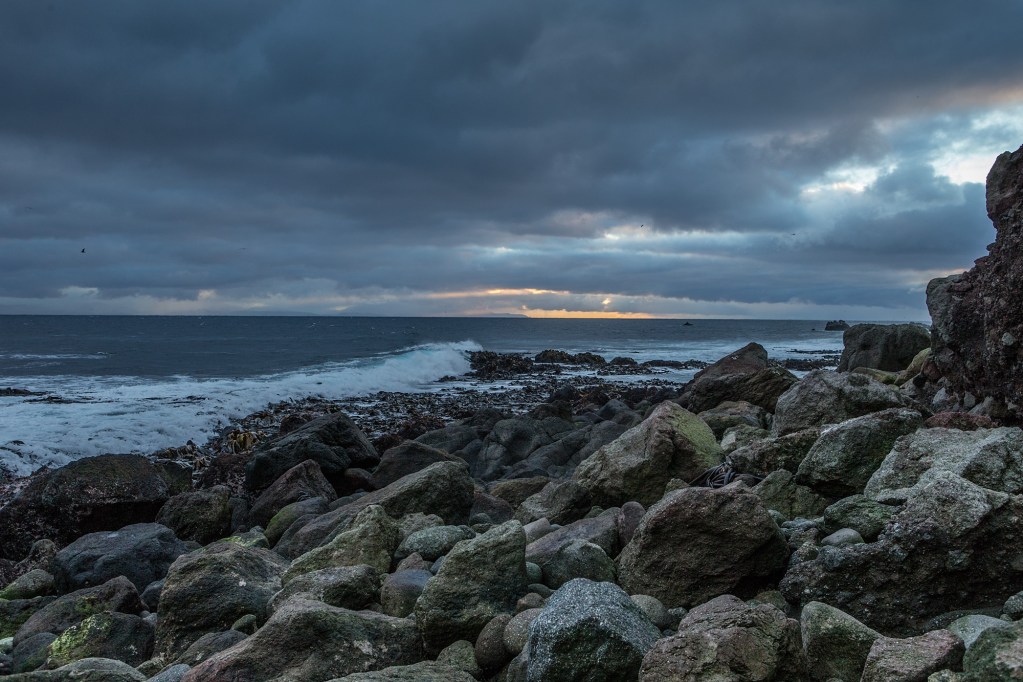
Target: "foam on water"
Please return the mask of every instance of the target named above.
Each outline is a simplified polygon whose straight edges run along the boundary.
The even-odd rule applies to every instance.
[[[247,378],[196,379],[182,376],[158,380],[135,377],[0,377],[0,386],[14,385],[59,396],[73,402],[48,402],[26,397],[0,397],[0,461],[19,475],[27,475],[42,465],[59,466],[78,458],[105,453],[147,453],[162,448],[182,445],[189,440],[202,443],[230,421],[264,408],[268,403],[317,395],[336,398],[386,391],[435,391],[435,381],[444,375],[460,375],[470,370],[464,351],[482,349],[473,341],[425,344],[363,360],[327,364],[291,372]]]

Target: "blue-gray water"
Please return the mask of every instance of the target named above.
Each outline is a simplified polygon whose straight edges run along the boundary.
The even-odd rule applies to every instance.
[[[17,387],[59,395],[72,402],[42,402],[22,397],[0,397],[0,461],[22,474],[42,464],[61,464],[78,457],[107,452],[146,452],[210,436],[221,422],[256,411],[270,402],[314,395],[336,398],[386,391],[438,390],[437,378],[469,371],[465,350],[535,353],[547,348],[633,358],[713,361],[753,340],[765,345],[772,357],[813,357],[804,351],[841,351],[841,333],[823,331],[825,321],[693,320],[687,327],[682,320],[568,320],[509,318],[432,318],[0,316],[0,387]],[[673,380],[688,379],[691,373],[666,375]]]

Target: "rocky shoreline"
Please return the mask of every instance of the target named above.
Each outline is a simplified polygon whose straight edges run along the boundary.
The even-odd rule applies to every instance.
[[[815,369],[798,378],[753,343],[702,369],[685,385],[662,385],[655,379],[620,383],[564,372],[565,363],[600,365],[594,357],[551,355],[539,359],[483,354],[473,359],[480,385],[433,394],[385,394],[346,401],[313,400],[269,406],[201,446],[191,444],[150,457],[104,454],[25,478],[0,511],[0,673],[12,680],[198,681],[619,681],[731,680],[980,682],[1023,678],[1023,400],[1017,387],[1016,316],[1003,307],[963,328],[950,313],[980,297],[1014,302],[1023,231],[1023,148],[999,158],[988,181],[988,205],[999,234],[990,256],[965,276],[928,287],[934,329],[911,325],[851,325],[837,371]],[[1009,368],[1005,384],[992,378],[997,367]],[[624,372],[649,371],[622,361]]]

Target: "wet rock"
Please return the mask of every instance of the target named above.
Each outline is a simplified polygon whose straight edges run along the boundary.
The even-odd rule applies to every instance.
[[[527,681],[538,682],[545,680],[601,682],[617,682],[636,679],[644,656],[661,634],[622,589],[611,583],[576,579],[564,585],[550,597],[545,607],[531,624],[528,642]]]
[[[14,636],[14,645],[16,646],[30,637],[41,632],[48,632],[58,636],[67,629],[81,622],[90,616],[108,611],[138,615],[144,608],[137,591],[132,583],[124,577],[116,577],[99,586],[81,589],[58,598],[40,609],[27,619]]]
[[[788,556],[788,549],[780,531],[761,501],[754,493],[737,483],[720,489],[690,488],[674,491],[648,510],[631,541],[622,551],[618,559],[619,582],[628,592],[653,595],[669,607],[697,604],[719,595],[750,587],[780,572]]]
[[[510,521],[474,538],[460,543],[448,553],[439,571],[427,584],[415,607],[416,619],[428,647],[438,650],[460,639],[475,641],[483,627],[497,614],[513,611],[517,599],[526,593],[527,578],[525,564],[525,535],[519,522]]]
[[[860,374],[838,373],[825,370],[815,370],[810,372],[778,399],[772,430],[778,435],[786,435],[808,428],[840,423],[853,418],[891,408],[910,407],[910,400],[894,387],[885,385]]]
[[[321,497],[331,503],[337,497],[334,489],[322,473],[318,464],[312,460],[305,460],[285,472],[255,499],[249,511],[249,524],[265,527],[276,513],[291,503],[307,499]]]
[[[381,574],[376,568],[366,565],[353,565],[327,568],[302,574],[289,581],[284,588],[273,596],[269,606],[271,611],[275,611],[294,595],[299,594],[325,603],[332,606],[357,610],[365,608],[377,601],[380,595],[380,586]]]
[[[782,611],[769,604],[748,604],[730,594],[714,599],[692,610],[680,621],[678,635],[659,640],[644,658],[639,678],[643,682],[673,682],[677,680],[783,680],[794,682],[808,679],[806,658],[802,652],[799,622],[786,617]]]
[[[48,538],[63,546],[86,533],[117,529],[129,524],[152,521],[166,500],[190,486],[187,476],[183,479],[171,470],[144,457],[131,455],[101,455],[77,460],[65,466],[34,478],[16,498],[0,509],[0,558],[19,560],[28,554],[34,542],[41,538]]]
[[[843,336],[844,348],[838,367],[838,372],[844,372],[859,368],[878,369],[893,372],[900,372],[908,366],[919,352],[930,347],[930,331],[922,325],[914,324],[857,324],[845,331]]]
[[[685,388],[678,402],[694,413],[712,409],[724,402],[742,400],[759,406],[770,412],[774,412],[778,398],[797,382],[797,378],[787,370],[769,365],[767,352],[760,344],[751,343],[700,371]]]
[[[275,679],[328,680],[359,672],[415,663],[426,657],[414,622],[367,611],[351,611],[296,596],[281,606],[256,633],[233,647],[214,656],[189,671],[182,682],[204,682],[208,680],[268,680]]]
[[[156,635],[156,652],[172,660],[205,633],[225,631],[240,617],[253,613],[261,623],[266,617],[267,605],[271,598],[281,587],[281,576],[287,567],[287,562],[268,550],[246,547],[232,542],[218,542],[198,551],[179,557],[170,568],[161,594]]]
[[[125,576],[140,590],[144,590],[147,585],[164,577],[175,559],[188,551],[188,546],[176,537],[171,529],[156,523],[127,525],[118,530],[93,533],[83,536],[58,552],[53,562],[54,574],[61,591],[68,591],[101,584],[117,576]]]
[[[203,545],[230,536],[232,532],[232,523],[231,490],[225,486],[215,486],[210,488],[181,493],[170,498],[160,510],[156,518],[157,522],[170,528],[179,539],[195,541]]]
[[[369,440],[348,417],[340,413],[333,413],[313,420],[294,431],[277,439],[258,446],[246,467],[245,485],[248,490],[258,492],[264,490],[288,470],[306,460],[311,460],[317,463],[326,479],[336,488],[343,487],[344,471],[350,467],[373,469],[379,461],[379,457]]]
[[[915,432],[924,420],[919,412],[903,408],[895,408],[858,417],[824,429],[820,437],[803,460],[797,471],[796,482],[810,487],[822,494],[835,498],[861,493],[873,474],[885,459],[898,437]]]
[[[660,499],[669,480],[677,478],[687,481],[693,480],[707,469],[722,462],[722,452],[708,426],[695,415],[670,402],[664,402],[654,409],[649,417],[611,443],[601,448],[578,466],[574,475],[575,480],[590,491],[594,503],[601,506],[619,506],[629,501],[636,501],[647,506]]]

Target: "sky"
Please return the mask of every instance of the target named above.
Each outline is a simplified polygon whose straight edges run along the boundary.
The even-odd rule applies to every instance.
[[[996,236],[984,208],[984,179],[996,155],[1023,145],[1023,3],[1007,0],[896,2],[889,0],[515,0],[281,0],[138,2],[134,0],[5,0],[0,12],[0,314],[217,314],[482,315],[927,320],[924,290],[929,279],[968,269]]]

